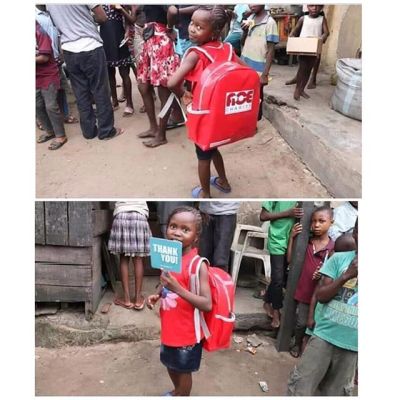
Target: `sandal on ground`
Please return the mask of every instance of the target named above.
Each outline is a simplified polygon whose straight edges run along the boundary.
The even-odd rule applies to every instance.
[[[120,128],[116,128],[115,131],[115,133],[113,135],[109,136],[106,137],[101,139],[99,138],[101,140],[110,140],[118,136],[119,136],[124,133],[124,130]]]
[[[162,396],[173,396],[173,391],[169,391],[164,393],[163,392]]]
[[[231,188],[227,189],[220,185],[218,182],[219,177],[217,176],[212,176],[210,179],[210,184],[218,190],[224,193],[229,193],[231,192]]]
[[[119,96],[121,97],[117,97],[119,98],[117,99],[119,103],[122,103],[126,101],[126,98],[123,96]]]
[[[121,299],[115,298],[114,300],[114,304],[122,307],[128,309],[132,309],[134,308],[134,304],[132,303],[127,304],[120,300]]]
[[[77,118],[72,115],[68,115],[68,116],[64,118],[64,123],[68,124],[72,124],[77,123],[80,121]]]
[[[134,113],[134,109],[129,107],[126,107],[124,111],[122,116],[125,117],[129,117],[133,115]]]
[[[168,120],[166,127],[166,130],[169,130],[177,128],[185,125],[185,121],[177,122],[170,120]]]
[[[65,137],[65,140],[61,142],[55,140],[51,142],[48,148],[50,150],[56,150],[62,147],[68,140]]]
[[[145,306],[145,301],[147,300],[143,299],[143,302],[139,304],[135,303],[133,308],[138,311],[139,311],[143,310]]]
[[[290,355],[295,358],[299,358],[300,356],[300,349],[298,345],[293,345],[289,350]]]
[[[48,141],[56,137],[54,133],[53,134],[49,134],[48,133],[40,135],[38,139],[37,138],[37,143],[43,143]]]
[[[197,187],[193,188],[191,192],[192,198],[202,198],[201,195],[201,193],[203,190],[201,186],[195,186]]]

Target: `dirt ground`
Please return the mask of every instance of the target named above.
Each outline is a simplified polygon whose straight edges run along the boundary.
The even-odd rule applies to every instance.
[[[166,370],[159,360],[159,340],[105,344],[86,347],[68,347],[57,349],[36,348],[36,395],[61,395],[65,396],[98,395],[158,396],[173,388]],[[192,395],[205,396],[244,396],[285,395],[288,376],[296,361],[287,353],[277,353],[271,339],[260,334],[259,338],[265,343],[258,347],[255,356],[245,351],[244,343],[234,344],[232,349],[211,353],[204,352],[200,371],[193,374],[193,384]],[[265,394],[259,386],[259,381],[266,381],[269,389]]]
[[[121,117],[124,109],[123,103],[115,113],[116,126],[124,128],[126,132],[121,136],[106,142],[97,139],[87,140],[83,138],[79,124],[66,125],[68,143],[58,150],[53,152],[47,149],[48,143],[36,144],[36,197],[41,198],[67,197],[72,198],[127,198],[131,197],[176,198],[187,198],[191,196],[191,189],[198,184],[197,163],[193,143],[187,139],[184,127],[167,131],[168,144],[155,149],[147,149],[136,135],[148,128],[147,115],[137,112],[142,104],[133,74],[133,79],[135,115],[128,118]],[[258,132],[255,137],[221,148],[230,182],[233,189],[229,196],[213,190],[212,197],[253,198],[290,197],[295,198],[332,197],[301,161],[268,121],[264,120],[259,123]],[[70,107],[74,115],[79,116],[75,104]],[[37,129],[36,137],[41,133]]]

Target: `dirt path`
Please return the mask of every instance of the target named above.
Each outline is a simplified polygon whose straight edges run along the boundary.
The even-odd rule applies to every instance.
[[[62,149],[52,152],[47,149],[47,144],[36,144],[36,195],[40,198],[66,197],[71,198],[114,198],[118,197],[189,198],[192,188],[198,184],[197,171],[197,163],[192,142],[187,139],[184,127],[167,132],[168,144],[155,149],[147,149],[136,135],[148,128],[147,115],[138,113],[141,103],[133,77],[135,115],[128,118],[122,118],[123,105],[115,113],[116,125],[125,129],[125,134],[110,141],[88,140],[83,138],[78,124],[65,126],[69,142]],[[330,197],[329,193],[309,171],[271,125],[268,121],[260,121],[259,131],[255,137],[221,148],[227,171],[233,190],[230,195],[224,195],[215,191],[211,194],[216,197],[250,198],[287,197]],[[71,110],[78,116],[75,104]]]
[[[88,347],[69,347],[58,349],[36,348],[36,395],[75,395],[109,395],[158,396],[172,388],[165,368],[159,361],[159,341],[142,341],[130,343],[105,344]],[[238,396],[285,395],[288,375],[296,362],[288,353],[277,353],[270,338],[261,337],[264,342],[255,355],[236,349],[243,348],[243,344],[234,344],[234,349],[212,353],[204,352],[200,371],[194,374],[193,395],[210,396]],[[270,390],[264,394],[259,387],[259,381],[266,381]]]

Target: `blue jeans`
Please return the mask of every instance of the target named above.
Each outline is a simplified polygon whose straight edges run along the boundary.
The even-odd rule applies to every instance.
[[[91,51],[75,53],[64,51],[64,56],[73,91],[77,101],[78,110],[80,115],[80,124],[83,135],[86,139],[91,139],[97,136],[100,139],[104,139],[114,136],[116,132],[114,125],[114,116],[110,96],[110,91],[106,61],[103,47],[99,47]],[[96,106],[96,112],[94,111],[92,103],[93,99]]]

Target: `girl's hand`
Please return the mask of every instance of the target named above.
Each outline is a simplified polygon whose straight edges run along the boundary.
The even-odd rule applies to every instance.
[[[185,106],[187,106],[191,103],[192,103],[193,98],[193,94],[190,92],[186,90],[185,91],[182,97],[182,100]]]
[[[291,232],[291,238],[295,238],[298,234],[302,232],[302,227],[301,223],[297,223],[293,225]]]
[[[311,330],[314,329],[315,325],[315,321],[313,317],[309,317],[307,320],[307,328]]]
[[[160,295],[156,294],[155,294],[148,296],[146,303],[146,304],[149,309],[153,309],[155,305],[160,298]]]
[[[176,294],[181,288],[181,286],[175,277],[174,277],[167,271],[163,271],[161,275],[160,276],[160,281],[163,286],[172,291]]]
[[[268,85],[268,75],[265,75],[263,72],[260,77],[260,84],[263,86]]]
[[[296,218],[300,218],[304,215],[304,211],[303,208],[302,208],[295,207],[290,210],[290,216]]]
[[[320,268],[319,266],[314,272],[312,278],[312,280],[319,280],[321,277],[321,273],[319,272]]]

